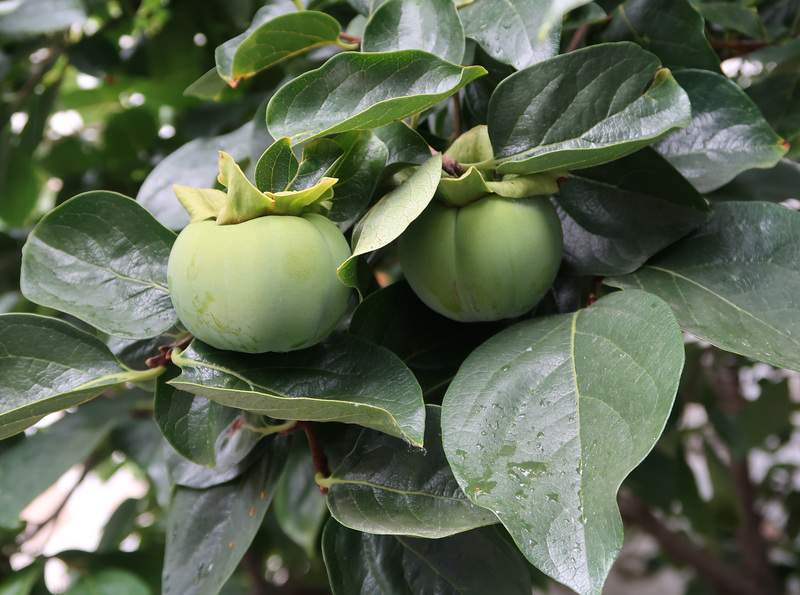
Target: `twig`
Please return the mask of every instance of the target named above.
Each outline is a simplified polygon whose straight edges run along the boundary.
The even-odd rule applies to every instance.
[[[762,520],[756,508],[756,500],[746,453],[741,453],[731,448],[729,468],[743,513],[743,519],[736,535],[743,566],[749,575],[761,585],[763,595],[777,595],[779,591],[775,576],[768,558],[768,549],[767,544],[761,533]],[[739,374],[739,368],[743,360],[740,356],[718,351],[721,360],[716,368],[714,387],[715,395],[722,411],[732,419],[749,405],[742,395]]]
[[[183,350],[195,337],[190,334],[177,342],[172,344],[159,346],[160,355],[149,358],[144,362],[149,368],[166,367],[171,359],[171,353],[175,348]]]
[[[461,134],[461,109],[459,96],[459,92],[457,92],[451,97],[453,98],[454,120],[454,129],[453,140],[457,139]]]
[[[442,155],[442,169],[455,177],[459,177],[463,175],[467,172],[467,169],[463,166],[454,158]]]
[[[621,490],[618,500],[623,519],[628,523],[637,525],[655,538],[664,552],[675,560],[691,567],[702,578],[714,587],[717,591],[731,595],[764,595],[763,586],[736,568],[729,565],[694,544],[682,535],[669,529],[657,518],[644,503],[627,490]]]
[[[584,40],[588,33],[591,27],[591,23],[587,23],[578,27],[578,28],[573,35],[566,49],[565,53],[569,53],[578,49]]]
[[[40,532],[45,527],[57,520],[69,500],[82,482],[94,466],[97,456],[96,452],[92,452],[83,463],[80,477],[64,496],[59,504],[49,517],[40,523],[29,528],[22,534],[18,537],[17,542],[18,545],[30,540]]]
[[[352,35],[344,32],[340,32],[339,37],[343,40],[352,43],[360,45],[362,42],[362,38],[357,36]]]
[[[287,434],[303,429],[305,431],[311,452],[315,474],[324,477],[330,477],[330,471],[328,461],[320,443],[316,432],[314,423],[309,421],[298,421],[293,427],[282,433]],[[319,488],[323,495],[327,494],[328,488],[320,485]]]

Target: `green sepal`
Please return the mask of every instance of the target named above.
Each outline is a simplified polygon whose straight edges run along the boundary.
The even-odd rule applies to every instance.
[[[222,225],[240,223],[266,214],[275,207],[275,200],[265,193],[260,192],[248,179],[230,155],[220,150],[219,166],[220,170],[218,181],[228,189],[227,200],[217,216],[217,224]]]
[[[494,155],[487,125],[479,125],[466,132],[457,138],[449,148],[445,151],[444,155],[454,159],[463,165],[472,164],[477,164],[493,160]]]
[[[235,224],[268,215],[289,215],[298,216],[307,212],[312,212],[326,214],[330,208],[330,201],[333,197],[333,186],[338,182],[338,178],[322,177],[318,183],[309,188],[296,191],[262,192],[251,183],[230,155],[220,150],[218,182],[227,187],[227,192],[215,189],[200,189],[176,185],[172,186],[179,201],[189,214],[191,223],[215,218],[218,225]]]
[[[502,181],[491,181],[486,183],[487,187],[494,193],[507,198],[522,198],[535,195],[552,194],[558,193],[559,189],[557,179],[561,176],[552,172],[517,176],[509,174],[503,177]]]
[[[174,184],[173,190],[178,200],[190,216],[190,223],[212,219],[216,219],[219,213],[227,201],[227,194],[221,190],[215,189],[201,189]]]
[[[492,192],[480,171],[473,166],[470,166],[466,173],[457,178],[448,178],[442,177],[437,188],[437,198],[443,203],[449,206],[459,207],[464,206],[477,200]]]

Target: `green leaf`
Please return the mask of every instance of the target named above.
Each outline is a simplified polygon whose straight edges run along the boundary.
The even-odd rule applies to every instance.
[[[628,0],[616,8],[603,36],[604,41],[634,41],[660,58],[664,66],[671,69],[694,68],[720,72],[720,61],[705,35],[705,26],[703,18],[689,0]]]
[[[168,380],[178,374],[173,373],[160,376],[157,380],[154,402],[153,417],[162,433],[172,447],[183,457],[197,464],[212,468],[216,466],[218,450],[222,450],[233,434],[238,436],[240,432],[232,432],[233,424],[239,419],[238,425],[241,426],[240,411],[214,402],[208,399],[177,390],[168,384]]]
[[[216,595],[237,567],[261,525],[272,498],[285,462],[288,446],[286,437],[269,437],[269,449],[253,466],[249,472],[236,481],[200,490],[184,487],[177,487],[168,516],[165,559],[162,577],[163,592]]]
[[[147,583],[134,573],[127,570],[112,568],[107,568],[95,572],[82,574],[66,593],[66,595],[117,595],[123,593],[127,595],[151,595],[151,590]]]
[[[741,174],[728,184],[708,195],[708,199],[716,202],[731,201],[760,201],[781,202],[797,196],[800,185],[800,164],[785,158],[780,160],[776,166],[768,170],[759,169],[749,170]]]
[[[0,490],[0,527],[15,527],[18,523],[18,516],[26,506],[53,484],[73,466],[82,462],[93,452],[114,427],[126,419],[133,404],[131,399],[102,399],[81,407],[74,413],[70,413],[47,428],[43,428],[13,444],[0,453],[0,470],[3,480]]]
[[[541,40],[539,34],[544,18],[553,7],[540,0],[476,0],[459,9],[459,14],[463,22],[466,35],[478,42],[487,54],[501,63],[510,65],[519,70],[558,55],[561,33],[561,26],[552,27],[546,37]]]
[[[442,427],[445,452],[460,486],[474,502],[495,512],[525,556],[543,572],[583,595],[599,593],[622,544],[622,525],[616,505],[616,493],[623,479],[650,451],[663,430],[673,404],[684,360],[683,336],[668,305],[652,294],[640,292],[611,294],[583,311],[525,321],[496,335],[468,356],[443,399]]]
[[[722,75],[702,70],[686,70],[675,73],[675,79],[687,93],[692,105],[692,122],[684,129],[677,131],[659,141],[654,147],[703,193],[717,189],[748,168],[772,168],[787,151],[782,139],[775,133],[761,114],[758,108],[736,84]]]
[[[295,176],[288,185],[287,190],[292,191],[306,190],[315,186],[336,166],[339,159],[344,153],[343,148],[332,139],[317,139],[303,146],[302,158]]]
[[[751,6],[745,6],[735,3],[713,2],[701,2],[696,8],[706,21],[721,25],[726,28],[741,32],[750,37],[757,40],[766,38],[766,32],[765,27],[755,8]]]
[[[573,172],[562,186],[559,194],[553,197],[558,206],[564,232],[564,272],[573,275],[599,275],[622,274],[638,269],[647,259],[687,234],[709,217],[711,210],[700,193],[662,157],[652,149],[646,148],[621,159],[596,167]]]
[[[715,206],[715,215],[690,236],[634,273],[605,280],[610,285],[625,288],[642,288],[660,296],[670,304],[685,331],[720,348],[780,367],[800,371],[800,307],[794,296],[800,292],[800,261],[797,238],[800,233],[800,213],[772,203],[721,203]]]
[[[25,36],[54,32],[68,28],[74,24],[80,25],[86,22],[88,17],[83,0],[25,0],[20,3],[18,8],[12,12],[4,15],[0,19],[0,34],[12,37]]]
[[[60,320],[29,314],[2,314],[0,318],[0,377],[3,381],[0,385],[0,439],[13,435],[32,425],[45,415],[75,406],[96,396],[111,386],[135,378],[138,373],[127,371],[100,340]]]
[[[437,104],[486,71],[480,66],[461,67],[419,50],[403,50],[398,52],[366,53],[344,53],[334,56],[318,69],[299,76],[282,87],[270,100],[267,110],[267,127],[274,138],[290,137],[293,144],[330,134],[351,130],[377,128],[421,112]]]
[[[333,595],[346,595],[356,593],[379,592],[385,595],[452,595],[501,593],[505,595],[530,595],[531,584],[526,564],[516,550],[495,527],[488,527],[436,540],[387,535],[373,535],[347,529],[331,519],[323,533],[323,553]]]
[[[286,190],[289,184],[296,177],[299,167],[299,162],[291,148],[291,144],[289,138],[282,138],[275,141],[262,155],[255,168],[255,182],[258,189],[263,192],[280,192]]]
[[[382,248],[398,238],[408,225],[422,213],[432,199],[441,177],[442,156],[438,153],[422,165],[405,181],[378,201],[357,224],[353,234],[353,255],[338,268],[339,279],[350,286],[358,287],[354,281],[356,274],[356,258],[360,255]]]
[[[162,226],[143,207],[133,200],[113,192],[97,191],[76,196],[48,213],[31,233],[23,249],[21,289],[28,300],[74,315],[106,333],[125,338],[147,338],[157,336],[172,327],[177,320],[168,292],[167,281],[167,263],[175,234]]]
[[[361,47],[362,52],[387,52],[401,50],[422,50],[455,64],[460,64],[464,56],[465,45],[464,30],[455,3],[451,0],[388,0],[377,8],[365,27]]]
[[[259,26],[237,45],[230,61],[230,46],[224,45],[217,49],[216,58],[218,71],[221,77],[231,83],[237,83],[241,80],[252,76],[260,71],[312,49],[328,45],[339,45],[340,26],[337,20],[331,16],[317,11],[307,10],[278,16]]]
[[[251,24],[246,31],[222,44],[215,49],[215,58],[218,76],[232,83],[233,63],[240,45],[252,35],[261,26],[278,17],[297,11],[295,4],[290,0],[273,0],[260,8],[253,17]]]
[[[668,69],[658,70],[658,59],[632,43],[593,46],[556,57],[513,74],[498,85],[489,103],[488,125],[499,173],[531,173],[569,168],[589,167],[616,159],[633,152],[690,122],[691,106],[687,95],[677,84]]]
[[[212,188],[219,172],[219,151],[224,151],[229,154],[238,162],[247,157],[249,149],[248,142],[253,134],[254,126],[251,121],[232,132],[224,135],[195,139],[185,144],[162,160],[158,164],[143,182],[136,199],[165,226],[173,230],[179,230],[189,224],[189,216],[175,197],[173,184],[196,188]]]
[[[329,488],[326,500],[332,515],[341,525],[368,533],[438,538],[498,522],[492,513],[472,504],[460,489],[451,471],[442,449],[441,436],[440,407],[428,405],[427,410],[424,449],[409,449],[406,443],[381,433],[364,429],[349,452],[328,478],[318,482]]]
[[[221,404],[281,419],[353,423],[385,432],[415,444],[422,444],[425,414],[420,389],[410,371],[389,351],[353,337],[334,334],[321,343],[309,348],[285,354],[250,355],[218,350],[196,341],[183,353],[173,353],[173,360],[182,370],[182,374],[169,383],[181,390],[204,396]]]
[[[791,139],[800,133],[800,72],[795,61],[792,69],[788,72],[775,73],[765,80],[748,87],[747,93],[758,106],[770,125],[783,137]]]
[[[329,217],[335,222],[344,222],[346,228],[360,217],[368,207],[370,199],[388,159],[389,152],[385,144],[372,131],[351,131],[338,136],[335,141],[344,151],[342,159],[331,174],[339,180],[334,187],[334,196]]]
[[[293,437],[285,469],[276,489],[273,508],[277,522],[285,534],[304,550],[310,559],[316,556],[319,535],[328,516],[325,500],[320,492],[316,483],[312,456],[304,432],[296,432]]]

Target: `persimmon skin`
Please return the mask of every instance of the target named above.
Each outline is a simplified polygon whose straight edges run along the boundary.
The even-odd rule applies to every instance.
[[[448,207],[434,200],[426,209],[401,235],[398,246],[399,261],[406,278],[417,295],[429,308],[451,319],[464,322],[489,321],[519,316],[531,310],[542,298],[555,279],[562,257],[563,239],[560,221],[554,207],[545,196],[511,199],[490,195],[462,207]]]
[[[334,223],[319,214],[305,214],[301,216],[267,216],[232,225],[219,225],[210,220],[190,224],[179,235],[171,251],[168,266],[168,281],[172,301],[179,318],[188,331],[204,342],[220,349],[251,353],[284,352],[311,346],[329,334],[341,319],[348,305],[350,289],[339,280],[335,269],[350,256],[349,244]]]

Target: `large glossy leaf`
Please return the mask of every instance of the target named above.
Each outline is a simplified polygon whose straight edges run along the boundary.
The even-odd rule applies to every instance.
[[[565,273],[581,275],[598,275],[621,274],[635,270],[654,254],[690,232],[710,215],[710,209],[700,193],[668,163],[652,149],[646,148],[621,159],[597,167],[584,169],[572,173],[554,198],[557,202],[564,232],[564,257]]]
[[[262,70],[315,48],[327,45],[338,44],[341,28],[337,20],[331,16],[322,12],[309,10],[291,13],[276,17],[264,23],[254,30],[236,46],[231,60],[230,48],[224,45],[217,49],[216,56],[218,72],[223,79],[233,83],[254,75]]]
[[[18,523],[18,516],[27,505],[53,484],[74,465],[83,462],[116,425],[124,421],[134,403],[129,399],[102,399],[79,408],[77,412],[68,414],[48,427],[22,439],[0,453],[0,473],[3,479],[0,483],[0,527],[15,527]]]
[[[281,419],[353,423],[385,432],[416,444],[422,444],[424,428],[424,408],[419,387],[410,371],[389,351],[348,335],[334,334],[321,343],[303,350],[282,354],[249,355],[218,350],[196,341],[182,354],[173,353],[173,362],[181,367],[183,373],[170,383],[182,390],[207,397],[219,403]]]
[[[339,267],[338,272],[340,279],[350,286],[357,287],[357,277],[356,260],[358,256],[381,248],[398,238],[408,225],[422,213],[433,197],[441,176],[442,155],[437,154],[422,165],[406,180],[398,187],[381,198],[358,223],[353,234],[353,255]]]
[[[395,52],[371,53],[343,53],[333,57],[318,69],[301,75],[285,85],[270,100],[267,110],[267,127],[274,138],[290,137],[294,144],[329,134],[351,130],[376,128],[413,115],[437,104],[486,71],[480,66],[461,67],[419,50],[404,50]]]
[[[528,559],[542,571],[583,595],[598,594],[622,544],[622,525],[616,505],[616,493],[623,479],[650,451],[664,428],[677,390],[684,359],[682,334],[668,305],[651,293],[612,293],[585,310],[522,322],[491,338],[471,354],[448,389],[442,408],[444,449],[454,473],[465,493],[477,504],[494,511]]]
[[[671,69],[694,68],[709,70],[718,72],[720,61],[706,38],[704,28],[704,20],[690,0],[628,0],[615,9],[603,36],[606,41],[634,41],[660,58],[664,66]]]
[[[361,48],[362,52],[383,52],[412,49],[423,50],[455,64],[461,64],[465,47],[464,30],[454,0],[388,0],[375,11],[365,27]]]
[[[333,517],[342,524],[353,529],[374,534],[407,535],[430,538],[439,538],[497,522],[494,514],[471,503],[462,492],[451,471],[442,449],[441,436],[440,407],[427,406],[424,449],[410,449],[402,441],[368,429],[363,430],[347,455],[323,483],[329,488],[327,503]]]
[[[642,288],[660,296],[670,304],[684,330],[723,349],[785,368],[800,370],[800,303],[796,297],[800,291],[800,213],[772,203],[721,203],[715,206],[715,215],[695,232],[663,255],[654,259],[641,269],[628,275],[607,280],[608,284],[625,288]]]
[[[692,122],[684,129],[674,132],[656,143],[655,148],[702,192],[709,192],[718,188],[743,171],[754,168],[772,168],[787,151],[782,139],[775,133],[761,114],[758,108],[736,84],[722,75],[702,70],[685,70],[675,73],[676,80],[688,94],[692,105]]]
[[[331,520],[323,531],[323,553],[333,595],[348,595],[352,593],[381,593],[387,595],[452,595],[477,594],[530,595],[531,583],[525,563],[512,544],[505,539],[496,527],[488,527],[436,540],[402,536],[374,535],[351,530]]]
[[[0,427],[0,438],[8,437],[32,425],[45,415],[75,406],[96,396],[109,387],[133,378],[136,373],[129,372],[121,365],[100,340],[60,320],[29,314],[2,314],[0,318]]]
[[[560,26],[553,27],[544,39],[540,41],[539,34],[543,18],[550,8],[547,3],[537,0],[475,0],[459,10],[466,35],[477,41],[488,55],[499,62],[510,65],[519,70],[558,55],[561,32]]]
[[[488,128],[499,173],[530,173],[566,168],[590,167],[622,157],[689,123],[691,108],[688,96],[677,84],[669,71],[659,68],[657,58],[632,43],[619,43],[594,46],[552,58],[511,75],[498,85],[489,102]]]
[[[372,131],[351,131],[340,135],[335,139],[336,143],[343,148],[345,152],[332,175],[339,180],[334,187],[334,197],[329,216],[333,221],[351,223],[361,216],[367,208],[379,176],[386,164],[389,153],[385,144]]]
[[[248,142],[253,133],[254,126],[251,121],[241,127],[225,135],[195,139],[187,143],[160,161],[142,184],[138,193],[136,199],[164,225],[173,230],[179,230],[189,224],[189,216],[176,198],[172,186],[177,185],[199,188],[213,188],[219,172],[219,152],[223,151],[231,155],[234,160],[240,162],[248,156]]]
[[[286,437],[272,436],[268,449],[246,474],[236,481],[201,490],[184,487],[177,488],[168,516],[166,548],[162,577],[164,593],[197,594],[216,595],[234,571],[250,545],[262,522],[271,501],[286,459],[288,441]]]
[[[22,292],[29,300],[73,315],[107,333],[124,338],[148,338],[157,336],[172,327],[177,320],[168,292],[166,270],[170,250],[176,235],[162,226],[143,207],[133,200],[113,192],[97,191],[77,196],[48,213],[31,233],[23,250],[21,285]]]
[[[289,138],[280,138],[264,151],[257,164],[255,170],[255,186],[262,192],[283,192],[298,173],[299,161],[292,150]]]
[[[781,72],[773,74],[765,80],[753,85],[746,90],[748,94],[758,106],[765,117],[777,132],[786,138],[793,139],[800,131],[800,71],[797,67],[797,62],[793,62],[788,72]]]

